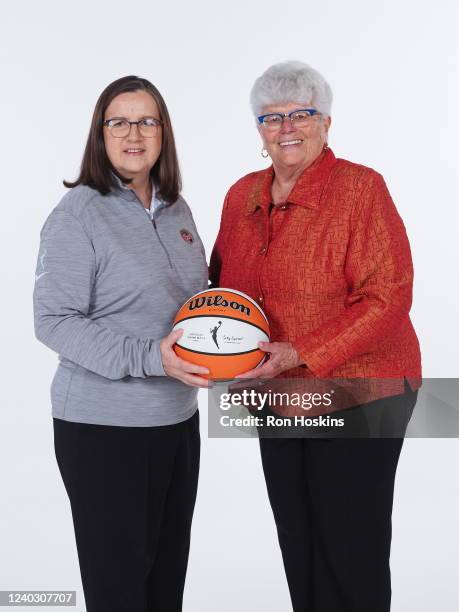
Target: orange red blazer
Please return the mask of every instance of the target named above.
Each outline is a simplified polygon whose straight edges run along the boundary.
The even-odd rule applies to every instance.
[[[328,148],[300,176],[284,205],[272,207],[271,186],[274,174],[273,167],[248,174],[230,187],[224,202],[219,233],[211,256],[210,275],[212,285],[237,289],[249,295],[261,305],[268,318],[271,329],[271,341],[291,341],[307,367],[294,368],[282,374],[287,377],[356,378],[371,378],[385,380],[377,395],[382,396],[403,393],[405,377],[413,390],[421,385],[421,361],[419,343],[409,316],[412,299],[413,269],[409,243],[404,226],[381,175],[367,167],[338,158]]]

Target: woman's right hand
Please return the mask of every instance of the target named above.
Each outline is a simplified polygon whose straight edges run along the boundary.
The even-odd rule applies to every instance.
[[[172,347],[183,334],[183,329],[177,329],[161,340],[160,344],[160,348],[163,367],[166,375],[175,378],[188,385],[196,387],[209,387],[209,381],[198,374],[210,374],[207,368],[190,363],[178,357]]]

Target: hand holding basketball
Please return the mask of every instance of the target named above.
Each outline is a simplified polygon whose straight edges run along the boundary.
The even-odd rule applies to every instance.
[[[258,347],[263,351],[269,354],[269,359],[259,366],[241,374],[236,376],[236,378],[261,378],[263,379],[274,378],[282,372],[298,366],[303,363],[297,352],[290,342],[259,342]]]
[[[160,347],[161,355],[164,371],[169,376],[175,378],[188,385],[196,387],[208,387],[210,382],[206,379],[198,375],[208,375],[209,371],[207,368],[190,363],[178,357],[172,347],[183,333],[183,329],[177,329],[161,340]]]

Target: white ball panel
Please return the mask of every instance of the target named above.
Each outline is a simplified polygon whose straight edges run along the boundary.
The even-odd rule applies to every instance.
[[[195,351],[212,354],[233,354],[242,353],[256,349],[259,341],[268,341],[269,339],[265,332],[254,326],[243,321],[217,316],[197,316],[182,321],[176,324],[173,329],[183,329],[184,333],[177,343],[179,347]],[[211,332],[217,328],[213,335]]]

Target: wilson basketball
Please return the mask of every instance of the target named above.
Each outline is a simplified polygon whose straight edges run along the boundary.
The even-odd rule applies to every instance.
[[[254,300],[242,292],[225,288],[217,288],[196,293],[181,307],[175,318],[173,330],[184,329],[183,335],[173,347],[178,356],[194,364],[206,367],[211,371],[208,378],[220,380],[230,379],[257,366],[265,358],[265,353],[258,348],[258,341],[269,341],[269,326],[266,316]]]

